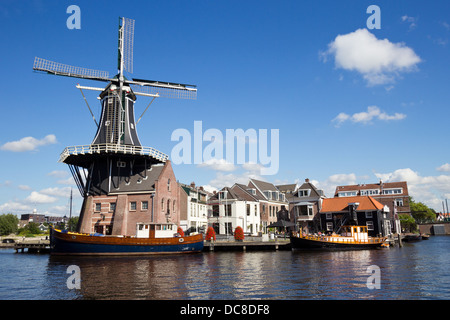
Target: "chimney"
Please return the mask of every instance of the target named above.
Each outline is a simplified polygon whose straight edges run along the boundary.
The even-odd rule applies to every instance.
[[[194,189],[195,189],[195,182],[191,182],[190,187]]]
[[[307,183],[309,183],[309,178],[306,178],[305,181]]]

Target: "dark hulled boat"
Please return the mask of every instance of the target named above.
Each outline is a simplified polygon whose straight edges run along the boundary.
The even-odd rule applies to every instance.
[[[367,249],[380,248],[386,241],[386,237],[369,237],[368,235],[366,226],[347,226],[343,228],[343,233],[340,235],[322,236],[301,234],[301,233],[292,234],[290,238],[292,249],[331,249],[348,250]]]
[[[182,236],[174,236],[170,237],[164,236],[164,233],[171,232],[172,227],[168,230],[169,225],[159,224],[143,224],[137,227],[143,230],[149,230],[147,237],[138,236],[134,237],[126,236],[108,236],[96,234],[85,234],[51,229],[50,240],[50,253],[54,255],[139,255],[162,254],[172,254],[201,252],[203,249],[203,235],[199,234],[181,237]]]

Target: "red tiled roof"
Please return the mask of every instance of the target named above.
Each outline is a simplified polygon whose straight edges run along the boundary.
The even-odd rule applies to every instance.
[[[356,196],[354,197],[343,197],[327,198],[323,200],[321,212],[335,212],[348,211],[348,203],[359,203],[357,211],[381,210],[385,206],[370,196]]]

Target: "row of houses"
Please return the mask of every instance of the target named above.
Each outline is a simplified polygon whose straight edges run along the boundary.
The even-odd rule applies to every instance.
[[[295,225],[294,229],[309,233],[327,232],[332,233],[347,222],[343,219],[349,211],[358,224],[368,226],[369,235],[375,236],[379,234],[386,235],[400,232],[399,214],[405,213],[410,215],[408,187],[406,182],[383,183],[337,186],[334,197],[327,198],[322,190],[318,189],[307,178],[301,185],[295,184],[278,185],[254,179],[250,179],[247,185],[236,183],[230,187],[224,187],[220,191],[210,194],[201,187],[196,187],[194,183],[190,185],[180,184],[181,192],[180,222],[184,230],[197,231],[203,232],[207,226],[212,226],[217,234],[232,234],[237,226],[241,226],[248,235],[256,235],[269,232],[269,226],[278,221],[283,220],[291,222]]]
[[[177,181],[169,160],[162,164],[154,164],[139,174],[139,179],[130,179],[123,187],[117,188],[108,194],[91,194],[84,198],[77,231],[85,233],[95,232],[104,234],[136,236],[136,226],[143,223],[171,223],[180,226],[186,231],[204,232],[208,226],[212,226],[218,234],[232,234],[237,226],[241,226],[245,233],[252,235],[271,232],[270,225],[280,220],[290,221],[295,225],[295,229],[311,233],[322,232],[333,232],[344,222],[343,217],[351,210],[359,224],[367,225],[371,234],[386,234],[400,232],[398,214],[409,213],[409,196],[406,182],[383,183],[343,186],[337,186],[335,194],[331,197],[327,197],[322,190],[318,189],[307,179],[301,184],[293,184],[275,185],[271,183],[250,178],[247,184],[236,183],[211,193],[194,183],[184,184]]]

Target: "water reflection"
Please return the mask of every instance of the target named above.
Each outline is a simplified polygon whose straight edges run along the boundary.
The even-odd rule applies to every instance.
[[[46,267],[46,277],[41,294],[44,298],[73,299],[233,299],[416,299],[450,297],[450,279],[446,267],[450,261],[448,249],[437,250],[432,239],[412,245],[407,244],[402,248],[396,248],[376,250],[316,252],[298,251],[234,252],[218,252],[199,254],[172,256],[128,257],[49,257]],[[68,290],[65,282],[69,276],[66,272],[68,265],[78,265],[81,271],[81,290]],[[367,286],[367,279],[372,274],[367,272],[367,268],[373,265],[379,266],[381,274],[381,289],[370,290]],[[450,242],[448,237],[442,245],[443,249]]]

